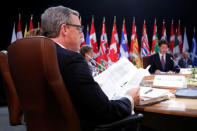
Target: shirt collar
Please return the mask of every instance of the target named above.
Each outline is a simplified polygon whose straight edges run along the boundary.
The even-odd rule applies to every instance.
[[[163,55],[165,59],[166,54],[161,54],[159,51],[159,55],[161,59],[162,55]]]
[[[59,46],[65,49],[66,49],[64,46],[57,42],[56,42]]]

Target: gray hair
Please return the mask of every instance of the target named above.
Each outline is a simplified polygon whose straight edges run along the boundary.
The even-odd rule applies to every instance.
[[[54,38],[58,36],[60,29],[62,24],[72,24],[73,20],[71,16],[71,14],[73,14],[77,16],[79,16],[79,13],[76,11],[66,7],[60,6],[56,6],[58,7],[51,7],[45,10],[46,11],[42,14],[41,18],[42,28],[43,35],[50,38]]]

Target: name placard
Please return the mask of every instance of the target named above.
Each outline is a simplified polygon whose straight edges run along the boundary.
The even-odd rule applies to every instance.
[[[186,88],[187,86],[185,76],[181,76],[165,75],[156,75],[153,82],[153,86],[165,87],[180,88]]]

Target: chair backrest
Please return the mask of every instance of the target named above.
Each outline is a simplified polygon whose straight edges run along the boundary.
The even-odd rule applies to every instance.
[[[11,76],[8,64],[8,61],[7,54],[3,52],[0,52],[0,74],[2,77],[5,88],[5,91],[7,99],[9,115],[9,121],[11,125],[19,125],[21,124],[22,112],[21,106],[19,101],[18,96],[16,92],[15,86],[14,85],[13,80]]]
[[[8,47],[8,61],[10,69],[16,88],[24,113],[25,121],[26,121],[27,131],[74,131],[80,131],[80,122],[72,103],[61,75],[58,64],[57,56],[56,47],[55,43],[51,40],[47,38],[43,37],[31,37],[18,40]]]
[[[143,68],[145,69],[149,64],[150,56],[146,56],[142,57]]]

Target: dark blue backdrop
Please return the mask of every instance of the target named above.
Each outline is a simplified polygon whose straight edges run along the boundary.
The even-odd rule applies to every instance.
[[[117,26],[120,39],[120,32],[122,27],[122,23],[124,16],[126,19],[126,25],[129,43],[130,39],[132,22],[133,17],[136,17],[136,22],[138,38],[139,44],[141,40],[141,35],[144,18],[147,22],[146,23],[147,31],[149,39],[150,46],[152,41],[153,27],[154,20],[156,17],[157,21],[158,32],[159,38],[161,37],[162,25],[163,18],[166,22],[167,34],[169,40],[170,34],[171,19],[174,19],[175,23],[174,23],[176,28],[177,26],[179,18],[181,21],[181,30],[183,36],[183,30],[185,25],[187,28],[187,33],[190,46],[193,35],[193,27],[197,27],[196,5],[193,1],[185,0],[41,0],[29,0],[25,2],[18,1],[14,5],[11,1],[9,4],[2,5],[8,8],[7,9],[3,9],[4,13],[1,19],[2,25],[1,27],[3,35],[2,36],[0,45],[0,49],[7,49],[7,46],[10,44],[13,26],[14,22],[18,23],[18,13],[21,13],[22,19],[21,23],[23,32],[26,24],[29,24],[30,16],[32,13],[34,16],[33,20],[35,28],[37,26],[37,22],[40,21],[40,16],[46,8],[52,6],[61,5],[66,6],[79,11],[82,17],[82,24],[85,25],[90,24],[91,20],[91,15],[95,15],[95,27],[97,35],[97,40],[100,41],[101,28],[102,24],[102,19],[104,15],[106,18],[106,30],[108,35],[108,39],[110,41],[113,22],[113,17],[117,15]]]

